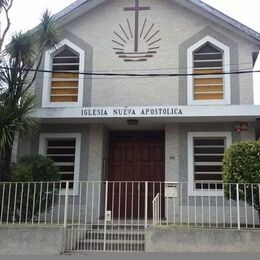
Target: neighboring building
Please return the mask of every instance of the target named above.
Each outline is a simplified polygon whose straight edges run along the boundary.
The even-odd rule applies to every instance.
[[[260,106],[254,105],[252,74],[229,74],[229,72],[240,71],[253,68],[260,48],[260,34],[232,19],[200,1],[190,0],[135,0],[85,1],[79,0],[56,15],[56,22],[61,33],[60,44],[56,50],[46,50],[41,69],[54,72],[39,73],[34,89],[37,99],[34,116],[40,120],[41,128],[39,135],[27,137],[18,147],[18,156],[41,153],[50,157],[60,166],[61,180],[82,181],[145,181],[156,182],[160,181],[188,183],[188,196],[203,194],[207,188],[207,195],[217,196],[221,192],[222,172],[222,160],[224,151],[230,144],[244,140],[255,140],[255,129],[256,119],[260,117]],[[184,74],[175,76],[144,76],[147,74]],[[75,192],[78,193],[78,185],[74,185]],[[90,74],[82,75],[77,72],[86,72]],[[124,74],[142,74],[136,76]],[[185,74],[197,74],[189,77]]]

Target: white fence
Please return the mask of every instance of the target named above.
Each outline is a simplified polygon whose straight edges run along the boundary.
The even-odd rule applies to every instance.
[[[110,251],[144,251],[144,229],[148,226],[164,225],[192,227],[234,228],[239,229],[243,228],[254,229],[259,228],[260,184],[247,184],[197,183],[193,188],[187,183],[159,182],[119,182],[98,181],[94,182],[55,182],[21,183],[0,183],[0,225],[64,225],[67,234],[66,251],[98,251],[103,250]]]

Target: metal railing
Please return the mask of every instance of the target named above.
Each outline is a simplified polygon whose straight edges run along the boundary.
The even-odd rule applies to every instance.
[[[158,193],[155,198],[154,198],[152,202],[153,208],[153,226],[154,226],[160,223],[161,218],[160,213],[160,194]]]
[[[164,183],[164,193],[161,193],[161,198],[159,202],[157,201],[156,207],[162,208],[161,211],[161,217],[158,223],[158,211],[153,215],[153,219],[156,224],[163,225],[198,227],[231,228],[235,228],[239,229],[244,228],[260,228],[260,184],[217,183],[210,183],[205,182],[201,183],[196,183],[193,187],[188,183]],[[158,204],[165,204],[164,208]]]
[[[121,182],[98,181],[94,182],[45,182],[23,183],[0,183],[0,225],[63,225],[66,230],[66,251],[99,251],[103,250],[124,251],[144,251],[144,229],[148,226],[162,226],[230,228],[242,229],[240,228],[255,229],[260,228],[259,216],[260,194],[260,184],[206,183],[196,183],[193,187],[189,183],[161,182]]]

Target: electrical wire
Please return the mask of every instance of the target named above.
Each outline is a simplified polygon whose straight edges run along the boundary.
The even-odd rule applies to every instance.
[[[225,72],[199,73],[111,73],[89,72],[82,72],[64,71],[44,70],[40,69],[36,70],[37,69],[19,69],[7,67],[0,66],[0,69],[11,70],[19,71],[34,72],[47,73],[68,74],[82,75],[91,76],[102,76],[111,77],[109,76],[118,77],[170,77],[179,77],[200,76],[204,76],[223,75],[230,75],[245,74],[260,73],[260,70],[241,70]]]

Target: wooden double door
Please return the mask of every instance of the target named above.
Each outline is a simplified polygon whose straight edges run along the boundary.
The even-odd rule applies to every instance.
[[[110,132],[110,139],[109,164],[108,179],[109,183],[108,198],[108,210],[112,210],[112,218],[143,218],[145,213],[145,192],[148,196],[148,216],[152,218],[152,201],[157,193],[163,193],[164,189],[162,184],[165,180],[165,141],[164,132],[160,131],[143,131],[141,132]],[[164,201],[162,201],[162,209],[164,206]],[[148,185],[144,184],[148,181]]]

